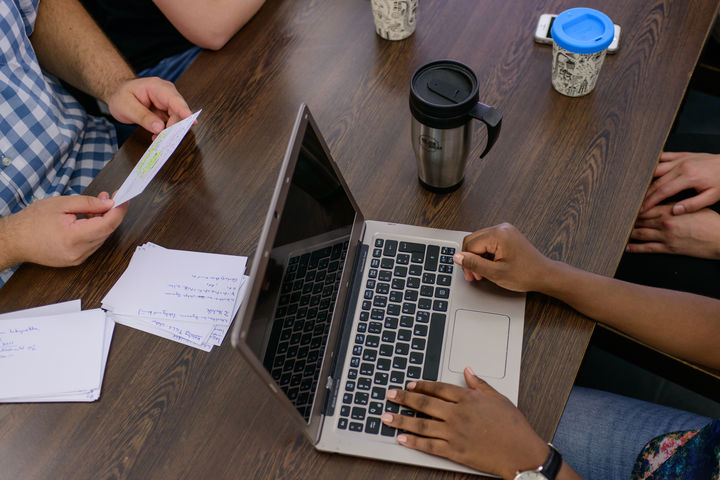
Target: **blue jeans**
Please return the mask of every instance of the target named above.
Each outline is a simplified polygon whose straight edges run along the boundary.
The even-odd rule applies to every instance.
[[[572,390],[552,442],[562,454],[565,461],[585,480],[597,480],[629,479],[636,459],[647,443],[660,435],[677,431],[698,429],[710,423],[711,419],[695,414],[598,390],[575,386]]]
[[[174,83],[179,78],[202,51],[201,47],[195,46],[181,53],[162,59],[157,65],[148,68],[142,71],[137,75],[140,77],[150,77],[154,76],[159,77]]]

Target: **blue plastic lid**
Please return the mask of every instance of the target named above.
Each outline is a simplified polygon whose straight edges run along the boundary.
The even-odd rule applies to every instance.
[[[552,24],[551,34],[553,41],[560,47],[573,53],[588,54],[599,52],[607,48],[614,38],[614,26],[610,18],[602,12],[588,8],[573,8],[560,13]]]

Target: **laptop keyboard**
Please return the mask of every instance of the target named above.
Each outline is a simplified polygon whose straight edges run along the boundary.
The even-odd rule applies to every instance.
[[[327,341],[330,325],[330,319],[337,295],[344,260],[347,254],[348,242],[344,241],[310,252],[290,258],[283,279],[270,341],[266,355],[265,364],[273,377],[307,421],[309,418],[315,391],[317,387],[322,357]]]
[[[337,427],[342,430],[394,437],[398,431],[381,423],[380,417],[384,411],[428,418],[422,414],[385,400],[389,389],[403,389],[410,380],[437,380],[452,279],[454,248],[393,240],[376,238],[373,249],[367,281],[362,292],[363,297],[359,322],[354,336],[347,379],[340,393],[341,401]]]

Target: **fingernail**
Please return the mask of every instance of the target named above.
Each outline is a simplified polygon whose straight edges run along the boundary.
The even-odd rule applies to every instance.
[[[464,257],[460,252],[453,254],[453,259],[456,264],[461,265],[463,265],[462,264]]]
[[[104,198],[106,199],[102,199],[102,203],[106,205],[111,205],[115,202],[113,200],[109,198]]]
[[[417,383],[413,381],[414,382],[409,382],[407,385],[407,390],[414,390],[417,384]]]
[[[407,442],[407,436],[403,434],[402,434],[397,437],[397,441],[401,444],[406,444]]]
[[[393,420],[393,415],[389,413],[385,413],[381,416],[381,420],[385,423],[391,423]]]
[[[156,121],[152,123],[152,131],[156,133],[158,133],[162,131],[164,126],[162,122],[158,121]]]
[[[627,252],[631,251],[630,250],[630,246],[628,245],[626,245],[625,250]]]
[[[467,366],[466,369],[472,376],[477,376],[470,366]]]
[[[675,215],[680,215],[685,213],[685,207],[681,204],[675,204],[672,209],[672,213]]]
[[[389,390],[387,393],[387,398],[392,399],[396,398],[397,396],[397,390]]]

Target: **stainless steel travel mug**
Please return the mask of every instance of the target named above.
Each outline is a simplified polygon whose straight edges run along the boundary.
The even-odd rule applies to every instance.
[[[467,65],[451,60],[440,60],[423,65],[412,75],[410,96],[411,124],[411,135],[418,168],[418,177],[421,185],[434,192],[445,193],[457,189],[463,181],[466,160],[472,144],[472,118],[478,119],[487,125],[488,132],[487,144],[480,158],[484,157],[496,141],[501,128],[502,115],[494,108],[478,102],[478,84],[476,75]]]

